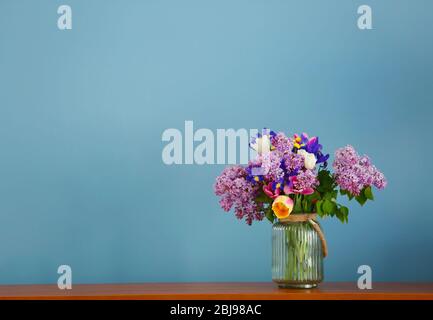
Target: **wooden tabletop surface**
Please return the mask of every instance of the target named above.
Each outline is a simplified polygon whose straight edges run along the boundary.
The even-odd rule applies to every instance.
[[[0,299],[127,299],[149,299],[174,300],[203,299],[232,299],[241,300],[245,299],[258,300],[319,300],[369,300],[373,299],[390,300],[408,299],[415,300],[433,300],[433,283],[373,283],[373,290],[359,290],[355,283],[338,282],[320,284],[318,288],[312,289],[279,289],[273,282],[244,283],[152,283],[130,284],[89,284],[73,285],[72,290],[59,290],[56,285],[0,285]]]

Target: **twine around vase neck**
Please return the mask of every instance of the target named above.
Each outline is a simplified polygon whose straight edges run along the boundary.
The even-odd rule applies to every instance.
[[[293,222],[309,222],[313,228],[317,233],[321,241],[322,247],[323,255],[325,258],[328,254],[328,249],[326,240],[324,235],[319,225],[315,220],[317,219],[317,214],[315,213],[302,213],[300,214],[294,214],[288,216],[288,217],[278,220],[282,223]]]
[[[315,213],[301,213],[299,214],[290,214],[288,217],[280,219],[278,220],[282,223],[289,222],[305,222],[311,219],[312,220],[317,220],[317,214]]]

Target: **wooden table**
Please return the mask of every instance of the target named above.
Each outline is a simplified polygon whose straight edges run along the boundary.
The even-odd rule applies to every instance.
[[[433,283],[373,283],[373,290],[359,290],[355,283],[323,283],[318,288],[305,290],[301,289],[278,289],[275,284],[268,282],[261,283],[153,283],[131,284],[89,284],[73,285],[72,290],[59,290],[56,285],[0,285],[0,299],[79,299],[83,300],[92,299],[139,299],[184,300],[195,299],[202,300],[206,299],[265,300],[370,300],[374,299],[389,300],[401,300],[405,299],[416,300],[433,300]]]

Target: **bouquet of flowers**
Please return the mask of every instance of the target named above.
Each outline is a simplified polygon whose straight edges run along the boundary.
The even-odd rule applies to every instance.
[[[310,137],[305,133],[291,137],[265,129],[251,140],[250,147],[257,151],[257,157],[245,166],[237,165],[225,168],[217,178],[214,187],[215,194],[220,197],[220,205],[225,211],[229,211],[233,208],[238,219],[245,219],[247,224],[251,225],[254,220],[261,220],[265,217],[272,222],[277,218],[282,219],[287,218],[290,214],[307,213],[317,213],[320,217],[335,216],[342,222],[347,222],[349,209],[336,201],[339,194],[347,196],[349,200],[354,199],[362,205],[368,200],[373,200],[372,186],[382,190],[387,184],[385,177],[371,162],[368,156],[360,156],[351,145],[336,150],[333,165],[333,173],[327,168],[328,164],[329,154],[324,154],[318,137]]]

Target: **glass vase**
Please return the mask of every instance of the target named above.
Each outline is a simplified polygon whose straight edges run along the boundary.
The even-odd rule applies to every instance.
[[[322,243],[318,234],[308,221],[298,222],[280,222],[274,224],[272,230],[272,280],[277,283],[279,287],[286,288],[315,288],[323,279],[323,254]]]

